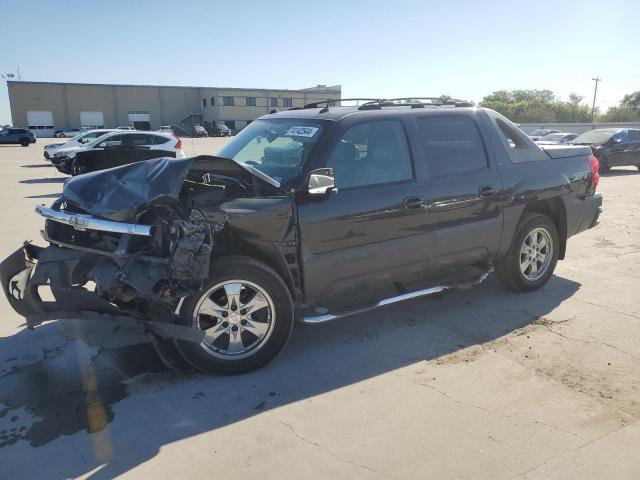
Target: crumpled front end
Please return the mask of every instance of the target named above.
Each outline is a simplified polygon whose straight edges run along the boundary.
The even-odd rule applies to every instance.
[[[15,311],[25,317],[29,328],[51,319],[83,317],[87,314],[127,318],[151,324],[177,338],[200,338],[201,332],[194,336],[192,329],[174,324],[174,315],[183,298],[201,290],[209,277],[214,250],[214,237],[226,228],[229,217],[223,210],[212,214],[223,201],[274,192],[274,186],[227,159],[205,156],[179,160],[162,158],[79,176],[66,182],[62,196],[49,208],[40,205],[35,211],[46,219],[42,235],[49,247],[40,247],[27,243],[0,264],[0,278],[6,295]]]

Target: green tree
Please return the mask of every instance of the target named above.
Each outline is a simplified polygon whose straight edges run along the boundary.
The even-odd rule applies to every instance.
[[[625,95],[620,103],[620,107],[632,109],[636,110],[640,110],[640,91],[635,91],[635,92]]]
[[[585,97],[581,96],[574,92],[569,93],[569,103],[577,107],[583,101]]]
[[[610,107],[607,111],[601,118],[601,120],[609,122],[625,122],[640,121],[640,111],[632,108],[624,107]]]
[[[483,98],[479,105],[495,110],[516,122],[521,123],[588,122],[591,118],[589,106],[581,105],[583,97],[573,92],[569,95],[569,102],[562,101],[556,97],[552,91],[546,90],[517,90],[509,91],[503,90],[497,91]]]

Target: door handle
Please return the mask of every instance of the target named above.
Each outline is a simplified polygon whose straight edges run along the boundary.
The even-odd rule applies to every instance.
[[[414,210],[422,208],[426,206],[424,197],[414,196],[412,197],[408,197],[404,199],[403,203],[403,207],[408,210]]]
[[[491,185],[487,185],[479,188],[479,195],[481,198],[485,198],[493,196],[497,193],[497,191],[495,187]]]

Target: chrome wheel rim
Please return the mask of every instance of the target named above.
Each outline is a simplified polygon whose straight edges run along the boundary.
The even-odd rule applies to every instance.
[[[524,277],[530,281],[535,281],[541,278],[547,271],[551,262],[553,254],[553,245],[550,233],[545,228],[535,228],[526,237],[521,247],[520,254],[520,269]]]
[[[200,298],[194,309],[192,320],[194,327],[204,331],[205,335],[200,345],[207,353],[215,357],[225,359],[241,359],[254,354],[264,346],[272,334],[276,321],[274,304],[271,298],[263,288],[256,284],[245,280],[230,280],[216,284],[207,290]]]

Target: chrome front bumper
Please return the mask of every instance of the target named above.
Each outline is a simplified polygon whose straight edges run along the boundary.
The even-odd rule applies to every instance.
[[[36,213],[50,220],[72,226],[77,230],[94,230],[133,235],[148,236],[152,236],[152,226],[110,221],[97,218],[90,215],[84,214],[69,213],[49,208],[39,204],[36,208]]]

